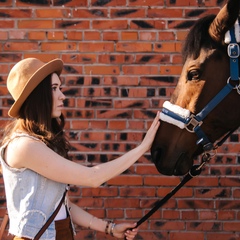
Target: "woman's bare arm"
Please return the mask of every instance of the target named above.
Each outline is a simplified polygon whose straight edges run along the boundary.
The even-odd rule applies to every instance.
[[[127,169],[139,159],[144,153],[150,149],[157,130],[159,126],[159,113],[158,113],[141,144],[135,148],[116,159],[93,167],[87,167],[70,161],[66,161],[66,159],[60,156],[50,149],[45,144],[27,137],[23,137],[13,140],[8,146],[5,157],[6,162],[12,167],[17,168],[28,168],[52,180],[68,184],[95,187],[99,186],[110,179],[120,174]]]

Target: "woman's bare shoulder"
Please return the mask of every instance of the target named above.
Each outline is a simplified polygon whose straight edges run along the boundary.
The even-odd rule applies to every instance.
[[[20,135],[13,138],[9,143],[6,149],[5,154],[5,160],[8,165],[13,168],[24,168],[25,166],[24,162],[28,160],[34,152],[39,151],[39,152],[46,148],[47,150],[47,146],[40,140],[36,138],[26,134],[24,135]]]

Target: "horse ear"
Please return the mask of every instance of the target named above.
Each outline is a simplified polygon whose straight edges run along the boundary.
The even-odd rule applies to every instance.
[[[229,0],[227,4],[222,8],[211,24],[209,28],[209,33],[212,39],[218,42],[221,42],[224,38],[226,32],[233,26],[239,15],[240,3],[240,1],[238,0]]]

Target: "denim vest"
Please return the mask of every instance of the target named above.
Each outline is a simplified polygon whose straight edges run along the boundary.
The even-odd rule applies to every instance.
[[[66,184],[59,183],[48,179],[29,169],[25,168],[18,169],[9,167],[3,159],[4,157],[4,150],[8,144],[8,142],[0,148],[0,160],[2,167],[5,188],[7,203],[7,207],[10,221],[9,232],[10,233],[16,236],[33,239],[54,211],[56,207],[56,203],[60,201],[66,188]],[[55,225],[53,221],[41,237],[41,240],[55,240]],[[16,134],[13,138],[22,136],[27,137],[32,137],[26,134]]]

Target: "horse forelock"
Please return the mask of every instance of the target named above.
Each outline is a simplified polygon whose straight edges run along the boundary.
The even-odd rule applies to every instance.
[[[201,49],[209,49],[220,48],[225,47],[220,43],[218,43],[213,40],[210,36],[208,30],[210,25],[213,21],[216,15],[209,15],[197,21],[193,27],[191,29],[187,36],[182,50],[183,62],[185,62],[188,57],[193,57],[191,58],[195,59],[199,56]]]

